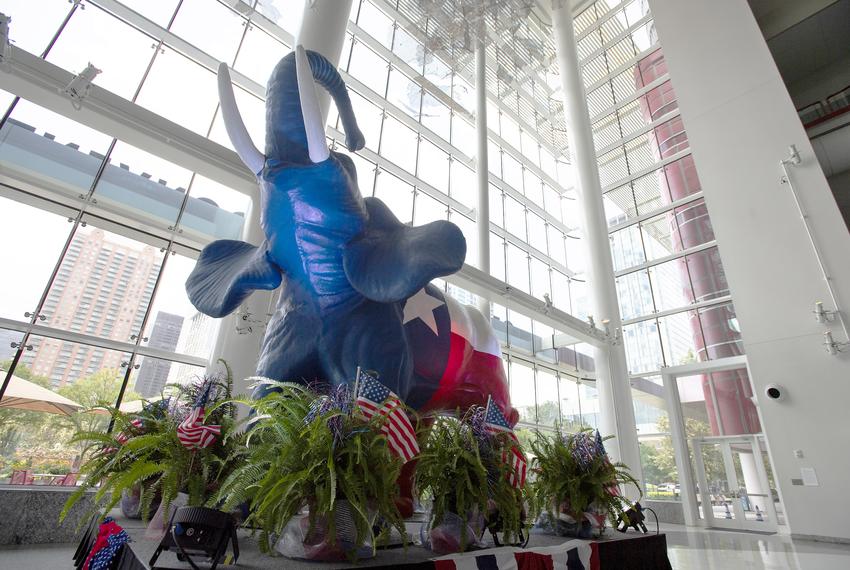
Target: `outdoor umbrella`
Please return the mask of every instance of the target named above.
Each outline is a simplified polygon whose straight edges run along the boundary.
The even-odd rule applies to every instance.
[[[0,408],[12,408],[68,415],[81,410],[83,406],[48,389],[19,377],[13,375],[0,402]]]

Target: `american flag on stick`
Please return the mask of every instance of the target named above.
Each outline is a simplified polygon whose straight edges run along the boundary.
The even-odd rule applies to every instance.
[[[123,445],[129,440],[129,435],[122,431],[117,435],[116,440],[119,443]],[[130,425],[137,430],[141,430],[143,426],[143,422],[140,418],[136,418],[130,421]]]
[[[508,477],[510,484],[516,488],[522,488],[525,483],[527,471],[527,461],[519,447],[519,441],[510,425],[502,413],[496,405],[492,403],[492,398],[489,398],[485,409],[485,426],[488,432],[493,434],[504,433],[508,434],[514,443],[509,451],[504,453],[502,458],[503,462],[508,463],[511,469]]]
[[[380,432],[385,435],[390,449],[405,462],[409,461],[418,454],[420,450],[416,438],[415,431],[406,414],[398,396],[386,387],[370,374],[358,370],[356,405],[367,419],[371,419],[376,413],[386,418]]]
[[[208,384],[189,414],[177,427],[177,436],[182,445],[189,450],[206,448],[215,442],[221,431],[221,426],[217,425],[204,425],[205,410],[205,406],[212,384]]]

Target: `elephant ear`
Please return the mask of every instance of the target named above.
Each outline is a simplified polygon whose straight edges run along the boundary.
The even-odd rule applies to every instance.
[[[466,241],[460,229],[448,221],[437,221],[423,226],[411,227],[401,223],[381,200],[372,197],[363,199],[370,217],[368,226],[362,235],[347,245],[344,254],[344,269],[351,285],[360,293],[371,300],[386,303],[399,301],[409,298],[434,278],[454,273],[462,267],[466,253]]]
[[[230,313],[255,290],[272,290],[280,286],[282,279],[280,269],[268,259],[266,243],[259,247],[235,240],[219,240],[211,243],[204,248],[194,269],[186,281],[186,291],[191,302],[200,312],[213,317],[222,317]]]

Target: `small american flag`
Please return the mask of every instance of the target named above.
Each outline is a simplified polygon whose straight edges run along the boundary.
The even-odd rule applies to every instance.
[[[358,378],[357,401],[357,406],[367,419],[371,419],[376,413],[387,418],[380,431],[386,436],[389,448],[405,462],[409,461],[420,452],[414,429],[405,412],[397,395],[387,388],[371,375],[361,371]]]
[[[493,434],[504,433],[508,434],[516,445],[512,445],[509,453],[503,454],[502,460],[510,465],[511,469],[508,477],[510,484],[516,488],[521,488],[524,486],[527,472],[527,462],[522,452],[519,448],[519,441],[510,425],[498,407],[489,398],[487,404],[485,411],[485,426],[488,432]]]
[[[123,445],[128,441],[130,436],[123,431],[118,434],[116,438],[117,442]],[[143,426],[143,421],[139,418],[134,418],[130,423],[131,426],[137,430],[141,430]]]
[[[208,384],[189,414],[177,427],[177,436],[183,446],[189,450],[206,448],[215,442],[221,431],[221,426],[217,425],[204,425],[205,410],[204,407],[209,396],[211,384]]]

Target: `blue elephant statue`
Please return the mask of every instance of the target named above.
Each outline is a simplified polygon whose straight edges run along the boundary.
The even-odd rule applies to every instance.
[[[265,333],[256,372],[260,376],[289,381],[321,381],[334,385],[353,381],[357,367],[376,371],[381,381],[414,408],[424,411],[483,405],[490,396],[513,425],[519,416],[512,407],[498,343],[487,319],[474,308],[461,305],[428,282],[460,270],[466,255],[466,241],[458,227],[444,220],[417,227],[402,224],[379,198],[361,196],[352,159],[328,148],[316,94],[316,82],[330,93],[337,106],[350,152],[361,149],[366,144],[355,118],[347,89],[337,70],[323,56],[299,46],[277,64],[268,83],[265,153],[260,153],[251,141],[235,103],[227,65],[219,68],[219,95],[227,131],[242,161],[257,175],[260,187],[261,225],[266,239],[259,247],[235,240],[218,240],[205,247],[186,285],[190,300],[200,312],[218,318],[233,312],[254,290],[283,289]]]

